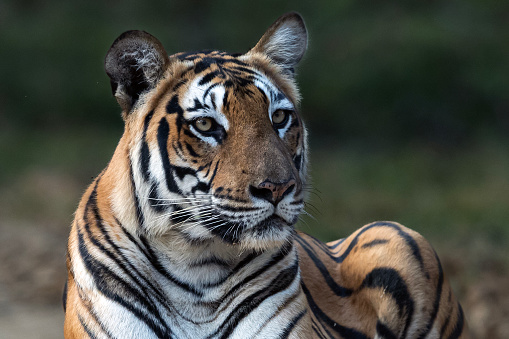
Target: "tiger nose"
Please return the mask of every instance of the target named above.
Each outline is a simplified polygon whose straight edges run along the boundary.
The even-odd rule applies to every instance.
[[[291,179],[281,183],[276,183],[266,180],[261,183],[256,187],[254,186],[250,186],[250,192],[252,196],[261,199],[266,200],[270,202],[274,205],[276,205],[288,194],[294,189],[296,183],[295,179]]]

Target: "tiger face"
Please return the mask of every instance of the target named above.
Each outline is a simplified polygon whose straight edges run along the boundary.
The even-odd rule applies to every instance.
[[[151,236],[172,235],[191,242],[217,241],[246,248],[262,249],[278,246],[291,239],[299,215],[304,207],[306,170],[306,132],[298,112],[299,95],[294,79],[294,68],[303,55],[307,44],[307,33],[301,17],[294,12],[282,17],[271,26],[255,47],[245,54],[235,55],[217,51],[193,53],[180,53],[168,56],[160,42],[147,33],[138,31],[126,32],[114,42],[107,55],[105,63],[106,72],[110,77],[114,94],[122,109],[126,127],[120,145],[129,145],[130,194],[135,203],[137,230]],[[116,209],[121,209],[122,202],[116,201]]]

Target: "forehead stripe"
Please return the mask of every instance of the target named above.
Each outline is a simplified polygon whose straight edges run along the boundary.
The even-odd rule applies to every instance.
[[[206,100],[205,99],[211,90],[219,86],[219,83],[215,83],[215,84],[210,85],[205,91],[203,95],[202,100]],[[212,95],[214,95],[213,93]],[[213,99],[212,101],[214,101]]]
[[[217,72],[212,72],[206,75],[202,78],[198,84],[200,86],[208,83],[212,81],[219,73],[219,72],[215,71]]]
[[[176,113],[180,115],[183,114],[183,111],[179,104],[179,102],[178,95],[174,95],[168,103],[166,107],[166,112],[169,114],[174,114]]]
[[[229,109],[229,103],[228,98],[230,90],[226,89],[225,90],[223,98],[223,109],[224,111],[228,111]]]

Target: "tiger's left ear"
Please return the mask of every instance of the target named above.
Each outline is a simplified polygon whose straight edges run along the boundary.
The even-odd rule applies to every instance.
[[[251,51],[264,54],[281,67],[285,73],[293,75],[295,66],[302,59],[307,47],[307,32],[306,27],[302,18],[297,12],[292,12],[283,15],[274,22],[265,33],[256,45]]]

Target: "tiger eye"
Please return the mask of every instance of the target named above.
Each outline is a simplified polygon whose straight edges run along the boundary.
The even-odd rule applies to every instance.
[[[276,110],[272,115],[272,120],[273,124],[281,124],[286,118],[287,113],[285,111],[281,110]]]
[[[198,118],[194,123],[194,125],[199,131],[206,132],[211,130],[213,125],[213,122],[211,118]]]

